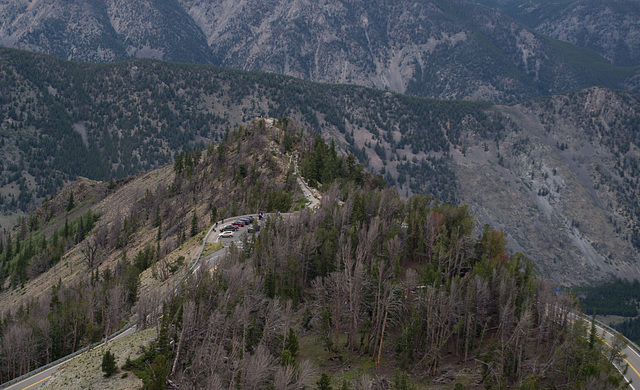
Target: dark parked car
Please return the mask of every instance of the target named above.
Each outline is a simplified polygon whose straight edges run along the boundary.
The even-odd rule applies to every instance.
[[[250,225],[253,221],[250,219],[246,217],[242,217],[244,218],[240,218],[239,221],[241,221],[246,225]]]
[[[239,230],[239,228],[238,226],[230,225],[226,225],[220,229],[221,232],[226,231],[235,231]]]

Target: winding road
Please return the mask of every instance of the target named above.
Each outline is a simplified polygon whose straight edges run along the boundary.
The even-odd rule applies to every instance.
[[[218,221],[217,224],[212,225],[203,240],[202,245],[187,274],[183,278],[189,274],[198,271],[200,267],[206,267],[210,272],[214,270],[227,253],[227,249],[232,243],[241,247],[243,234],[249,234],[247,226],[242,227],[237,231],[234,232],[232,237],[224,238],[218,237],[218,233],[215,228],[216,226],[221,227],[226,224],[222,221]],[[58,370],[61,366],[81,355],[83,351],[66,358],[61,358],[59,362],[55,362],[48,366],[33,371],[13,380],[0,385],[0,389],[9,390],[34,390],[46,384]],[[315,193],[299,175],[296,155],[291,157],[295,165],[295,171],[297,178],[297,182],[308,202],[307,206],[312,209],[319,207],[320,202]],[[201,255],[207,243],[212,243],[215,242],[221,242],[225,248],[203,256]],[[135,331],[135,324],[131,324],[133,325],[116,335],[112,335],[108,340],[114,340],[132,333]],[[244,216],[236,216],[238,217],[226,218],[226,223],[230,223]],[[104,344],[104,342],[93,346],[95,348]],[[256,223],[260,224],[256,217]]]
[[[625,374],[624,367],[618,367],[618,368],[624,376],[631,389],[636,390],[640,390],[640,354],[637,348],[630,344],[627,344],[627,346],[619,352],[625,357],[624,362],[629,366]],[[597,333],[599,338],[610,348],[613,348],[615,336],[611,330],[600,325],[596,324]]]
[[[232,237],[226,238],[218,238],[218,231],[214,231],[215,223],[209,230],[203,240],[202,246],[191,266],[191,272],[185,274],[185,277],[192,272],[196,272],[202,266],[207,267],[208,271],[213,271],[221,259],[225,257],[227,253],[227,249],[232,243],[236,245],[241,246],[243,234],[247,234],[248,226],[241,227],[238,231],[234,232]],[[0,389],[7,390],[35,390],[46,384],[60,368],[63,365],[81,355],[83,352],[61,359],[58,363],[54,363],[49,367],[37,369],[23,376],[23,379],[17,378],[16,382],[11,381],[0,385]],[[202,252],[207,243],[212,243],[215,242],[222,242],[223,248],[212,253],[202,256]],[[136,328],[134,324],[117,335],[113,335],[109,338],[109,342],[128,335],[134,332]],[[224,219],[229,223],[244,216]],[[97,344],[91,348],[96,348],[102,346],[104,342]],[[221,227],[225,224],[219,221],[217,225]]]
[[[183,278],[193,272],[197,271],[203,266],[210,272],[214,271],[219,263],[227,255],[227,248],[233,244],[241,246],[243,235],[248,234],[247,226],[241,227],[238,231],[234,232],[232,237],[224,238],[218,237],[218,233],[214,229],[214,224],[206,234],[199,252],[193,261],[189,272]],[[58,363],[44,369],[36,370],[13,383],[7,383],[0,385],[0,389],[13,390],[35,390],[47,383],[63,364],[81,355],[81,353],[63,360]],[[630,388],[634,390],[640,390],[640,350],[633,343],[628,343],[621,353],[628,368],[618,367],[628,383]],[[308,207],[314,209],[318,207],[320,202],[312,190],[302,179],[298,173],[297,164],[297,158],[292,157],[295,168],[298,183],[308,201]],[[610,349],[614,343],[615,335],[613,330],[598,323],[596,327],[598,336]],[[207,243],[221,242],[224,248],[203,256],[202,253]],[[135,325],[110,338],[113,340],[134,333]],[[570,315],[572,321],[580,320],[589,321],[575,312]],[[226,218],[227,224],[243,216],[232,218]],[[226,224],[219,220],[217,225],[221,227]],[[101,346],[102,343],[93,347]]]

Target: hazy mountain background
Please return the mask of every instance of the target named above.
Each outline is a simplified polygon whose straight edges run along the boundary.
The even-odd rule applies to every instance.
[[[625,66],[635,66],[640,64],[640,0],[614,0],[605,2],[593,0],[555,0],[549,1],[527,0],[476,0],[476,2],[496,9],[541,33],[557,39],[571,43],[579,47],[591,49],[597,52],[614,64]]]
[[[556,19],[555,8],[523,9],[511,3],[504,5],[515,9],[514,19],[538,20],[528,27],[488,7],[461,1],[351,1],[251,0],[232,1],[168,0],[132,2],[84,0],[70,2],[63,0],[3,0],[0,4],[0,45],[48,53],[64,59],[94,62],[109,62],[138,57],[148,57],[172,61],[215,64],[239,69],[268,71],[316,81],[355,84],[426,97],[511,102],[595,85],[639,91],[638,67],[626,68],[612,65],[596,52],[578,47],[602,48],[599,53],[621,65],[637,65],[637,17],[619,7],[590,5],[579,9],[598,22],[593,36],[582,39],[579,31],[571,30],[571,23]],[[583,17],[572,12],[565,17],[574,21]],[[610,30],[612,39],[597,38]],[[569,41],[579,46],[555,40],[542,34]],[[616,16],[625,13],[622,25]],[[600,19],[600,12],[610,16]]]
[[[637,264],[640,239],[638,196],[640,165],[638,132],[640,101],[636,94],[593,88],[509,106],[426,99],[355,86],[318,84],[275,74],[229,70],[207,65],[187,65],[145,60],[106,65],[71,63],[48,56],[9,49],[1,50],[2,119],[1,201],[8,218],[2,226],[9,227],[21,210],[29,210],[77,175],[106,180],[170,163],[176,152],[224,138],[225,130],[258,116],[289,117],[337,142],[339,148],[352,152],[374,173],[380,174],[404,196],[414,193],[432,194],[442,201],[469,204],[481,224],[488,223],[507,232],[510,246],[536,259],[543,273],[567,283],[640,275]]]

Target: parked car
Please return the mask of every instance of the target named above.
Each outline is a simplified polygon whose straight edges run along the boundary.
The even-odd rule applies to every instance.
[[[232,223],[232,225],[233,225],[237,226],[242,227],[246,224],[245,223],[239,220],[237,220]]]
[[[220,229],[221,232],[228,231],[236,231],[240,228],[238,226],[232,225],[226,225]]]
[[[248,232],[251,233],[258,232],[260,230],[260,226],[256,224],[252,224],[248,229]]]
[[[225,231],[224,231],[218,235],[220,236],[218,237],[224,238],[231,237],[233,236],[233,232],[229,230]]]

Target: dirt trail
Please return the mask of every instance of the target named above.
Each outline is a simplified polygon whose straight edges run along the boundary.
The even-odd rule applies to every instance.
[[[308,202],[307,206],[312,209],[319,208],[321,195],[319,194],[317,190],[310,188],[306,182],[302,178],[299,173],[298,166],[298,154],[294,153],[290,158],[290,163],[293,162],[294,166],[295,176],[296,174],[296,180],[304,195]]]

